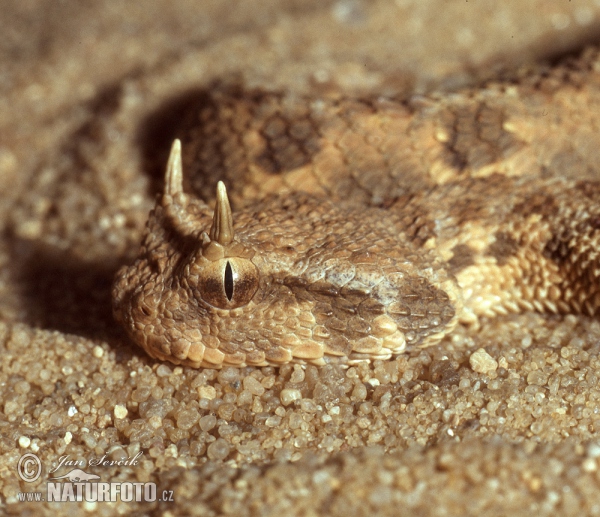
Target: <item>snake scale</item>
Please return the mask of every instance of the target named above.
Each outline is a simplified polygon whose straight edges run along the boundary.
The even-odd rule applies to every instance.
[[[308,99],[262,92],[243,97],[231,93],[190,113],[171,151],[163,191],[150,215],[137,261],[119,270],[113,288],[113,312],[135,342],[152,357],[194,367],[340,363],[389,358],[415,348],[433,345],[459,324],[477,324],[480,318],[521,311],[597,315],[600,304],[598,247],[600,232],[600,183],[592,179],[573,178],[536,158],[530,133],[545,131],[540,95],[559,104],[562,90],[536,86],[521,90],[504,85],[434,100],[416,97],[405,103],[388,100]],[[532,130],[522,120],[538,125]]]

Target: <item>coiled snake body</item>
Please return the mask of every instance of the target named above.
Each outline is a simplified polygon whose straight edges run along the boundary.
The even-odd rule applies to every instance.
[[[503,169],[495,157],[459,176],[443,168],[410,162],[411,151],[392,146],[386,139],[403,119],[402,109],[392,104],[369,111],[361,104],[336,104],[337,116],[327,118],[322,105],[315,102],[298,115],[295,104],[283,111],[281,99],[271,102],[263,99],[261,111],[245,115],[222,109],[219,115],[235,137],[228,154],[222,148],[212,153],[226,156],[221,165],[235,201],[249,192],[251,200],[232,212],[224,183],[218,183],[215,208],[183,190],[183,172],[211,155],[191,130],[183,144],[191,157],[183,168],[180,141],[174,143],[168,165],[164,192],[151,212],[138,260],[118,272],[113,289],[114,313],[135,342],[156,358],[195,367],[278,365],[290,362],[319,364],[389,358],[406,350],[435,344],[459,323],[476,323],[479,317],[526,310],[597,315],[600,304],[598,254],[600,184]],[[494,120],[494,110],[488,110],[488,140],[496,142],[504,156],[518,154],[520,144],[502,121]],[[262,118],[260,132],[244,126],[243,116]],[[435,138],[447,147],[452,134],[439,130]],[[235,141],[247,154],[236,158]],[[359,120],[341,127],[339,120]],[[288,116],[302,122],[290,126]],[[287,171],[276,170],[288,162]],[[454,137],[454,151],[461,146]],[[207,193],[208,183],[198,189]]]

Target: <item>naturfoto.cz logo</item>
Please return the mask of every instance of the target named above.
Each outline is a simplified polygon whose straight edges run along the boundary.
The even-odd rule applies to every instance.
[[[105,455],[100,459],[80,460],[72,460],[67,456],[61,456],[56,466],[49,471],[50,474],[56,473],[61,467],[75,467],[65,474],[49,478],[46,484],[46,492],[22,492],[17,496],[20,501],[77,502],[140,502],[173,501],[173,491],[164,490],[158,497],[156,484],[152,482],[102,482],[99,475],[86,472],[83,468],[98,466],[135,466],[143,453],[139,452],[134,458],[118,460],[107,460]],[[42,471],[42,463],[38,456],[29,452],[20,458],[17,467],[19,477],[24,481],[30,483],[39,479]]]

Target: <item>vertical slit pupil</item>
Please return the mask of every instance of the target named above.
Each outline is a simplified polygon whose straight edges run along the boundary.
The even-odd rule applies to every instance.
[[[233,283],[233,272],[229,261],[227,261],[224,274],[224,281],[225,293],[229,301],[231,301],[233,297],[233,290],[234,286]]]

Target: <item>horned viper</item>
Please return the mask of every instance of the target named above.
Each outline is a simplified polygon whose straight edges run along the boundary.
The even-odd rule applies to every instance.
[[[138,260],[118,272],[113,289],[113,312],[135,342],[156,358],[194,367],[277,365],[295,361],[318,364],[388,358],[408,350],[436,343],[459,323],[476,324],[480,317],[525,310],[596,315],[600,306],[598,246],[600,231],[600,182],[571,178],[531,158],[531,144],[510,114],[527,106],[516,90],[504,89],[438,101],[416,98],[409,104],[384,100],[307,100],[260,93],[249,101],[231,97],[216,110],[211,105],[191,114],[180,140],[174,142],[167,167],[164,190],[150,215]],[[216,189],[214,209],[190,190],[208,199]],[[205,178],[197,172],[204,167],[213,172]],[[533,102],[526,108],[535,111],[540,105]]]

